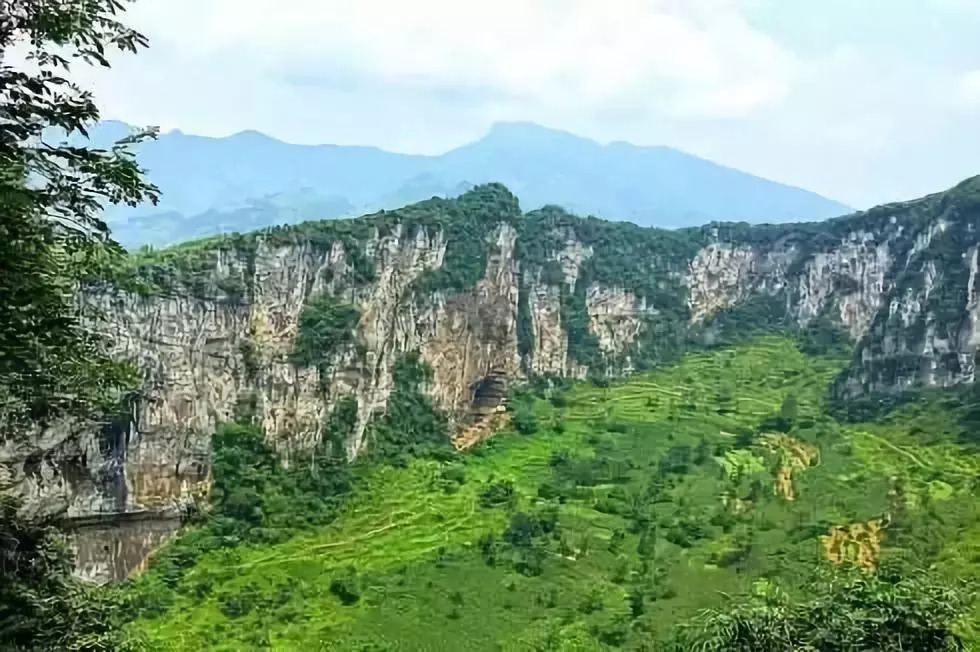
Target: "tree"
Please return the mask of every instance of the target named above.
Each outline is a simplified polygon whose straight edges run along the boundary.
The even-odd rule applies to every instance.
[[[516,547],[531,547],[535,539],[545,533],[539,520],[523,512],[516,512],[511,518],[510,522],[503,536],[504,540]]]
[[[133,52],[146,45],[146,38],[116,20],[123,7],[122,0],[0,0],[0,294],[4,308],[0,313],[0,439],[25,435],[33,423],[69,415],[93,417],[119,401],[121,395],[135,384],[134,370],[109,358],[105,339],[91,324],[94,308],[76,300],[79,285],[107,279],[123,252],[111,239],[99,212],[106,203],[136,204],[145,200],[157,201],[157,188],[145,182],[128,146],[153,134],[149,131],[133,135],[107,150],[67,143],[67,134],[87,134],[87,127],[100,118],[91,94],[67,79],[73,63],[108,67],[107,51],[113,48]],[[13,65],[14,49],[26,52],[25,66]]]
[[[672,649],[708,652],[794,652],[798,651],[829,652],[848,650],[855,652],[884,652],[912,650],[919,652],[951,652],[965,649],[963,642],[954,631],[954,623],[970,602],[970,596],[958,587],[940,583],[920,574],[904,577],[893,576],[883,571],[872,574],[855,570],[831,573],[812,584],[802,593],[806,598],[798,602],[790,602],[785,597],[771,591],[764,597],[720,611],[708,612],[680,629]]]
[[[122,634],[121,626],[129,607],[113,592],[84,585],[71,575],[72,564],[70,555],[51,516],[41,519],[24,519],[17,514],[18,503],[8,496],[0,496],[0,650],[74,650],[83,651],[134,650],[141,649],[138,641],[128,640]]]
[[[359,601],[361,596],[360,585],[357,573],[356,568],[352,566],[348,566],[345,570],[333,578],[330,583],[329,590],[333,594],[345,605],[352,605]]]
[[[798,416],[798,401],[794,393],[790,393],[785,398],[781,406],[779,416],[790,424],[795,422]]]
[[[137,133],[107,150],[68,143],[68,135],[81,134],[100,117],[91,95],[68,79],[72,63],[108,67],[107,50],[134,51],[146,45],[146,38],[116,20],[124,5],[118,0],[0,0],[0,306],[0,441],[26,441],[33,427],[63,417],[97,418],[118,406],[137,383],[133,367],[110,359],[107,341],[93,324],[96,307],[78,297],[82,285],[111,279],[124,251],[112,241],[100,214],[105,203],[136,203],[157,198],[157,189],[145,182],[128,146],[153,133]],[[16,502],[3,497],[0,512],[0,648],[7,650],[108,650],[124,648],[116,626],[124,609],[72,578],[70,556],[52,519],[27,519]],[[13,63],[20,54],[27,55],[22,66]]]
[[[537,419],[532,406],[526,403],[520,403],[515,405],[512,411],[512,423],[514,427],[520,434],[527,435],[534,434],[538,429]]]
[[[641,559],[647,560],[656,558],[657,527],[656,523],[652,523],[642,530],[637,546],[637,553]]]
[[[530,392],[524,391],[511,391],[507,401],[507,407],[511,414],[511,422],[517,432],[524,435],[534,434],[538,429],[537,418],[534,409],[534,397]]]
[[[411,456],[449,459],[451,449],[447,417],[443,411],[437,408],[425,389],[432,381],[432,368],[423,361],[416,350],[402,356],[397,360],[393,373],[394,388],[388,400],[385,415],[371,423],[368,436],[373,439],[374,446],[370,453],[374,458],[405,465]]]

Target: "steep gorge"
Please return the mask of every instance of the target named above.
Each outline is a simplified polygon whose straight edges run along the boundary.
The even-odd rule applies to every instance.
[[[764,331],[815,328],[844,331],[856,342],[852,364],[838,379],[834,392],[850,399],[895,396],[910,389],[973,383],[980,336],[980,301],[977,278],[980,235],[980,177],[940,194],[821,223],[769,226],[714,224],[697,229],[667,231],[579,218],[551,207],[523,215],[514,196],[497,184],[481,186],[454,200],[437,199],[359,219],[312,223],[193,243],[170,250],[135,256],[129,279],[119,287],[90,290],[85,299],[101,306],[118,355],[136,362],[143,384],[129,418],[101,431],[88,424],[64,424],[39,434],[28,446],[0,448],[0,489],[21,494],[32,510],[64,508],[77,526],[81,575],[100,580],[126,575],[179,524],[180,511],[207,493],[210,436],[217,424],[248,404],[285,457],[318,441],[329,410],[342,396],[355,396],[359,423],[345,447],[350,458],[371,444],[364,437],[371,417],[384,410],[398,356],[414,350],[433,368],[432,396],[461,429],[487,410],[486,399],[474,401],[474,389],[489,377],[616,375],[654,366],[689,350]],[[298,364],[292,356],[305,306],[323,296],[358,310],[353,336],[324,351],[319,365]]]

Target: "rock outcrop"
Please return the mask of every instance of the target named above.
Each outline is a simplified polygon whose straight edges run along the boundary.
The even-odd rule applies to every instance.
[[[58,503],[77,524],[81,575],[100,580],[126,575],[178,525],[181,508],[207,495],[210,436],[218,422],[231,418],[243,401],[253,404],[269,438],[285,453],[314,445],[330,409],[341,396],[356,397],[359,423],[346,448],[351,458],[363,450],[365,429],[372,416],[383,411],[392,388],[392,369],[401,354],[417,350],[433,370],[432,397],[463,429],[495,412],[496,406],[475,404],[474,387],[499,388],[498,380],[531,374],[582,377],[600,360],[610,361],[606,373],[630,371],[642,339],[653,332],[695,333],[726,312],[761,301],[778,308],[780,323],[801,327],[823,320],[846,329],[858,344],[854,362],[836,385],[844,396],[899,392],[917,385],[943,386],[973,381],[980,336],[980,263],[980,180],[975,179],[943,194],[819,224],[689,230],[680,249],[678,234],[630,227],[628,245],[647,237],[652,252],[619,277],[613,272],[626,264],[615,256],[637,256],[607,243],[619,225],[581,221],[564,215],[556,228],[529,236],[513,218],[490,222],[481,236],[486,252],[482,276],[470,287],[421,290],[426,276],[448,267],[448,228],[396,219],[364,230],[364,238],[338,237],[322,242],[255,236],[247,246],[222,245],[211,252],[200,287],[177,284],[147,296],[117,291],[89,295],[107,315],[104,327],[120,356],[135,360],[142,374],[142,395],[128,422],[107,430],[76,423],[38,434],[28,445],[0,447],[0,489],[25,496],[27,510]],[[329,363],[318,368],[298,366],[290,360],[305,304],[323,294],[357,307],[360,317],[351,343],[330,353]],[[358,261],[368,261],[373,271],[368,280],[353,278]],[[546,238],[532,260],[527,237]],[[595,350],[588,359],[578,354],[583,336]]]

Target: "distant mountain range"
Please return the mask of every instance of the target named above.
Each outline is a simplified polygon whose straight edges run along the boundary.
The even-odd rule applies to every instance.
[[[530,123],[497,123],[481,139],[438,156],[398,154],[370,147],[289,144],[252,130],[221,138],[198,137],[173,130],[139,146],[137,158],[163,193],[159,206],[111,207],[106,214],[116,236],[125,246],[162,245],[228,231],[244,231],[274,224],[341,217],[393,208],[434,196],[456,196],[476,183],[502,181],[520,197],[525,211],[554,203],[575,213],[631,222],[646,226],[683,227],[714,221],[780,222],[821,219],[851,212],[850,207],[816,194],[725,167],[669,147],[642,147],[623,142],[605,144]],[[98,125],[89,134],[94,143],[102,147],[130,133],[129,125],[109,120]]]

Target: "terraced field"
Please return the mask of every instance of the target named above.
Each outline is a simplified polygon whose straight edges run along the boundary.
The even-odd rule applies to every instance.
[[[143,614],[130,628],[159,650],[569,650],[648,649],[681,620],[708,606],[721,606],[734,595],[763,590],[795,591],[799,582],[823,565],[856,560],[870,568],[883,564],[937,565],[941,572],[980,579],[980,533],[975,495],[980,459],[957,441],[953,418],[929,403],[914,404],[881,423],[839,425],[824,410],[826,388],[845,361],[804,356],[789,339],[763,338],[742,347],[688,356],[672,367],[603,387],[582,383],[565,392],[533,399],[538,431],[524,436],[508,429],[451,462],[415,460],[405,468],[378,466],[366,469],[342,516],[331,525],[270,546],[242,546],[206,554],[174,584],[152,571],[128,589],[135,595],[154,595],[163,607]],[[837,527],[877,521],[879,547],[870,552],[843,541],[827,546]],[[550,525],[521,537],[519,512]],[[466,474],[464,482],[446,482],[448,467]]]

